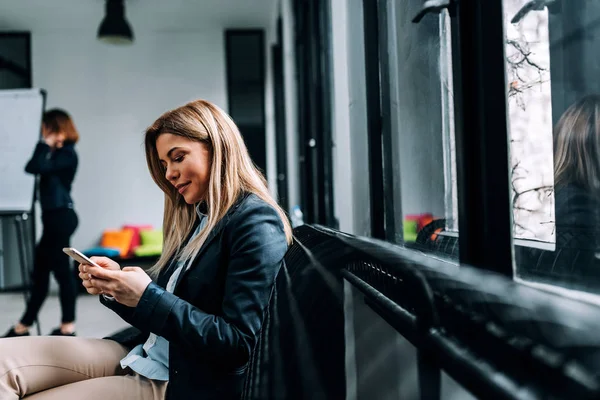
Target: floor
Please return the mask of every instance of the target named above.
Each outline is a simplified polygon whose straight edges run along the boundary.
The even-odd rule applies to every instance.
[[[96,338],[102,338],[129,325],[119,318],[119,316],[101,304],[96,296],[83,294],[78,297],[76,313],[77,318],[76,325],[76,332],[78,336]],[[22,293],[0,293],[0,335],[5,333],[11,325],[18,321],[24,311],[25,303],[24,297]],[[61,315],[59,301],[55,291],[49,296],[43,306],[39,316],[39,321],[42,335],[46,335],[52,330],[60,324]],[[37,330],[34,326],[31,334],[37,334]]]

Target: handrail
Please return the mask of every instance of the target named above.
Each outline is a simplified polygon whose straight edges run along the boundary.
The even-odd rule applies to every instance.
[[[519,284],[499,274],[467,267],[459,267],[427,256],[403,247],[368,238],[359,238],[328,228],[317,226],[312,228],[325,235],[337,238],[345,254],[351,253],[351,261],[343,264],[342,276],[362,293],[368,306],[415,346],[418,351],[429,350],[439,367],[474,394],[485,397],[492,394],[498,398],[514,399],[541,398],[550,394],[589,398],[600,397],[600,383],[593,368],[600,367],[600,340],[594,332],[600,331],[600,307],[568,299]]]

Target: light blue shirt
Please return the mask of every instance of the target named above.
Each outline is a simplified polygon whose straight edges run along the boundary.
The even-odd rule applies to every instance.
[[[139,374],[149,379],[164,381],[169,381],[169,342],[164,338],[151,333],[146,342],[135,347],[120,362],[122,368],[128,367]],[[190,267],[192,259],[188,260],[179,261],[176,269],[171,276],[165,289],[169,292],[173,292],[179,276],[182,272],[187,261],[186,269]],[[207,216],[201,213],[197,206],[196,211],[200,218],[200,223],[189,240],[193,239],[205,226],[207,222]]]

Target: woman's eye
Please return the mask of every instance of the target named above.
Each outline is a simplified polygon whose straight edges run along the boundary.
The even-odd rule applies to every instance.
[[[179,156],[178,156],[175,158],[174,159],[175,162],[179,162],[183,161],[184,157],[183,155]]]

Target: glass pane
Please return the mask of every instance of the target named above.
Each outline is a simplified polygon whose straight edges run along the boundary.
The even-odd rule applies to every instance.
[[[514,233],[517,277],[544,284],[572,289],[596,292],[600,291],[600,265],[598,259],[600,192],[600,98],[595,94],[600,93],[600,54],[597,50],[600,40],[596,23],[600,18],[600,2],[593,0],[549,2],[549,7],[529,7],[529,0],[504,0],[506,40],[506,66],[507,70],[514,218]]]
[[[388,1],[388,55],[390,60],[392,149],[385,149],[392,161],[394,182],[394,199],[396,226],[403,226],[396,232],[395,240],[454,260],[458,259],[456,168],[454,152],[454,124],[451,38],[450,33],[450,15],[446,12],[428,15],[417,24],[411,21],[423,6],[422,0]]]

